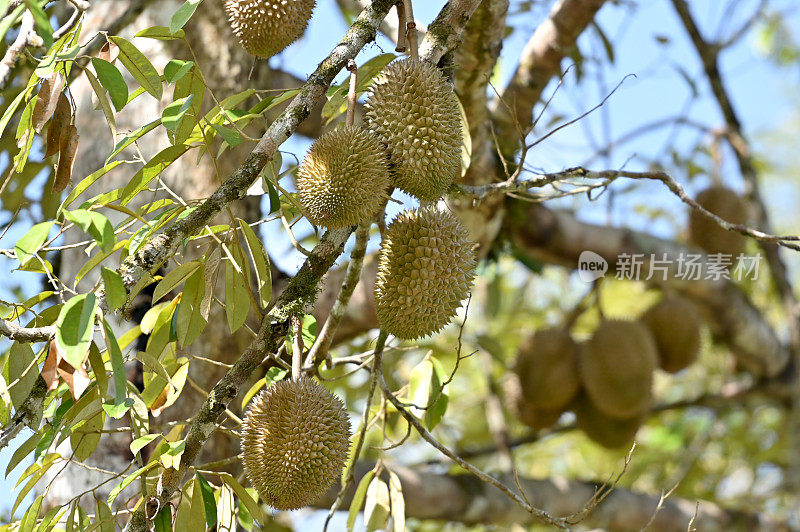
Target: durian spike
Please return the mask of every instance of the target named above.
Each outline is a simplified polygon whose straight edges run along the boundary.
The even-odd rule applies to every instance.
[[[407,29],[407,39],[409,47],[409,55],[412,60],[419,60],[418,49],[418,39],[415,20],[413,12],[412,0],[404,0],[407,23],[406,25]]]
[[[400,0],[395,4],[398,16],[398,33],[396,51],[402,53],[406,52],[407,48],[407,41],[406,37],[407,27],[407,21],[404,0]]]
[[[355,121],[355,112],[357,101],[357,92],[356,94],[358,67],[354,60],[350,59],[347,64],[347,69],[350,73],[350,80],[348,96],[348,105],[346,117],[346,126],[353,126]]]
[[[302,321],[299,315],[293,315],[291,321],[293,332],[292,368],[292,380],[299,380],[301,376],[301,364],[303,347],[302,330]]]

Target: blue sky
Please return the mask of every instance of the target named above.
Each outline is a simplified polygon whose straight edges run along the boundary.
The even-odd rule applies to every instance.
[[[593,80],[579,87],[570,76],[554,99],[549,113],[572,119],[597,103],[629,73],[638,77],[627,79],[601,110],[579,123],[563,130],[536,148],[527,163],[549,172],[585,163],[595,154],[589,137],[603,143],[608,131],[612,140],[649,122],[683,113],[692,90],[681,75],[681,69],[692,78],[702,80],[700,62],[667,0],[641,0],[634,9],[609,5],[603,8],[596,22],[615,45],[615,64],[586,68]],[[786,157],[794,147],[790,139],[797,138],[797,67],[778,68],[759,55],[753,37],[746,37],[722,55],[722,70],[740,116],[761,157]],[[321,0],[305,38],[271,61],[304,78],[311,73],[347,28],[332,0]],[[614,224],[649,230],[666,237],[675,236],[676,224],[668,217],[653,222],[633,208],[633,202],[664,209],[679,223],[686,217],[680,202],[656,183],[641,184],[613,216]],[[793,168],[794,175],[766,176],[764,190],[780,232],[799,232],[797,167]],[[672,131],[667,128],[643,135],[619,147],[608,160],[599,158],[590,165],[594,169],[617,168],[628,160],[629,169],[638,169],[662,150]],[[546,6],[534,8],[534,12],[510,19],[515,31],[505,43],[499,67],[499,79],[507,80],[531,31],[546,13]],[[278,224],[267,225],[265,235],[267,246],[279,266],[288,271],[298,268],[303,257],[293,251]],[[708,97],[708,86],[701,81],[697,87],[704,96],[691,105],[688,115],[696,121],[715,127],[723,124],[716,103]],[[705,35],[716,35],[725,2],[691,2]],[[580,207],[579,217],[597,223],[606,223],[606,205],[604,200],[591,204],[581,200],[560,202],[563,206]],[[428,0],[415,2],[416,18],[427,26],[445,2],[441,0]],[[596,31],[590,30],[579,40],[585,55],[605,55]],[[394,49],[384,38],[366,47],[357,60],[360,64],[380,52]],[[677,133],[677,145],[684,150],[697,140],[697,132],[681,128]],[[9,286],[24,284],[24,275],[17,271],[4,283],[0,283],[0,297],[10,297]],[[281,148],[302,156],[310,141],[294,137]],[[740,188],[735,166],[726,161],[722,170],[731,186]],[[779,127],[793,134],[786,143],[765,134]],[[22,230],[13,231],[0,241],[0,248],[12,247]],[[750,14],[757,0],[742,0],[737,12]],[[784,20],[793,31],[800,29],[799,17],[795,12]],[[0,452],[0,464],[8,463],[13,446]],[[790,9],[792,0],[772,2],[777,9]],[[0,483],[0,491],[11,491],[13,477]],[[695,192],[709,181],[701,180],[688,186]],[[657,42],[655,35],[670,36],[669,45]],[[725,20],[724,28],[737,27],[737,20]],[[0,512],[10,504],[7,497],[0,504]],[[685,183],[685,177],[678,172],[673,177]],[[298,225],[298,236],[310,227]],[[548,130],[544,128],[535,130],[539,136]],[[0,258],[0,268],[10,264]],[[601,73],[605,90],[598,83]]]

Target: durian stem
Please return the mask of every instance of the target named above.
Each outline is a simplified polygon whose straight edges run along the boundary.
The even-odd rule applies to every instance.
[[[350,80],[348,96],[348,105],[346,117],[346,125],[349,127],[354,125],[355,119],[355,113],[357,101],[357,85],[358,67],[354,60],[350,59],[347,64],[347,69],[350,73]]]
[[[298,380],[301,375],[301,364],[303,348],[302,329],[302,321],[299,315],[293,315],[291,321],[293,336],[292,368],[292,380]]]
[[[402,53],[406,52],[407,48],[407,40],[406,36],[407,28],[407,21],[404,0],[401,0],[396,4],[396,8],[398,16],[398,33],[396,51]]]
[[[336,300],[314,344],[309,350],[305,364],[319,364],[329,356],[328,351],[348,304],[359,281],[369,238],[370,223],[366,222],[358,226],[356,233],[355,244],[351,252],[350,258],[345,277]]]
[[[382,357],[386,341],[388,337],[388,333],[381,329],[379,333],[374,351],[369,391],[366,397],[366,403],[363,414],[358,438],[354,449],[345,468],[348,473],[347,477],[342,479],[342,485],[333,504],[331,505],[323,530],[326,531],[329,523],[334,514],[342,504],[344,496],[348,489],[355,481],[354,475],[355,465],[359,456],[365,439],[366,433],[369,423],[369,416],[373,397],[380,374],[382,366]]]
[[[419,60],[418,47],[418,37],[416,28],[416,24],[413,11],[412,0],[404,0],[404,4],[406,13],[406,18],[407,22],[406,27],[406,37],[408,42],[410,58],[413,60]]]

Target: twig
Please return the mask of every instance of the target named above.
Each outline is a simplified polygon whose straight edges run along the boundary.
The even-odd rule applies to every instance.
[[[341,286],[339,294],[314,344],[307,355],[306,364],[318,364],[326,358],[339,324],[343,317],[351,297],[359,281],[369,237],[369,224],[365,223],[359,226],[356,232],[355,244],[352,250],[344,282]]]
[[[682,186],[666,173],[661,171],[647,172],[636,172],[624,170],[612,170],[594,171],[585,169],[581,167],[574,167],[561,172],[541,174],[537,174],[530,178],[517,181],[509,180],[499,183],[478,186],[458,185],[454,187],[456,191],[469,195],[481,197],[496,193],[507,193],[522,192],[528,189],[542,187],[559,181],[578,178],[604,180],[603,187],[619,178],[644,179],[660,181],[685,203],[716,223],[724,229],[742,234],[763,242],[773,243],[791,249],[800,251],[800,246],[794,242],[800,242],[800,236],[792,235],[774,235],[750,228],[742,224],[734,224],[727,221],[702,207],[686,193]]]
[[[41,44],[41,39],[36,33],[34,28],[35,26],[33,15],[29,10],[23,14],[18,36],[8,48],[4,56],[0,62],[0,87],[5,87],[9,75],[16,63],[20,55],[29,44]]]
[[[539,519],[560,529],[567,529],[565,518],[555,518],[545,511],[533,506],[497,479],[467,462],[435,439],[432,435],[420,422],[416,417],[407,410],[403,404],[392,392],[386,383],[382,373],[381,360],[376,356],[374,369],[379,384],[385,397],[396,407],[398,411],[417,431],[423,439],[450,459],[481,480],[495,486],[524,509]]]
[[[369,425],[369,414],[371,409],[372,399],[380,372],[381,362],[386,340],[388,336],[382,329],[378,337],[374,351],[372,373],[370,381],[370,385],[361,422],[360,430],[356,445],[351,456],[347,466],[348,473],[347,477],[343,480],[341,487],[334,502],[331,506],[327,515],[323,531],[326,531],[331,519],[342,503],[347,490],[354,481],[354,472],[356,463],[365,439],[368,423]]]

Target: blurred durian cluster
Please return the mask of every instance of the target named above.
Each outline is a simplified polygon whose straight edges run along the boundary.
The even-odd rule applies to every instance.
[[[647,419],[653,408],[652,384],[654,371],[658,368],[670,373],[675,373],[687,367],[696,360],[701,348],[702,316],[691,300],[668,294],[660,302],[650,307],[637,321],[603,319],[588,340],[579,344],[574,341],[567,326],[540,329],[523,341],[518,351],[513,370],[508,379],[506,393],[510,407],[520,421],[538,431],[555,424],[564,412],[574,412],[577,426],[593,441],[607,448],[617,448],[631,444],[639,428]]]

